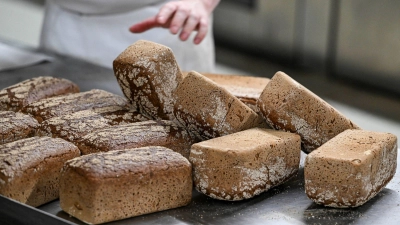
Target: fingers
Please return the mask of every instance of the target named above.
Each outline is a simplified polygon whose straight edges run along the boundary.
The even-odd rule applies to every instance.
[[[208,23],[208,19],[202,19],[204,20],[200,20],[199,26],[197,34],[194,39],[194,43],[196,44],[200,44],[205,37],[208,31]],[[203,21],[206,20],[207,20],[207,21]]]
[[[144,32],[150,29],[161,26],[157,21],[157,20],[156,16],[154,16],[131,26],[129,29],[132,33],[139,33]]]

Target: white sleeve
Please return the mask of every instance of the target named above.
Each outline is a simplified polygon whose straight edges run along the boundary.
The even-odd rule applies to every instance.
[[[75,12],[85,14],[109,14],[129,11],[141,8],[142,7],[159,3],[166,1],[167,0],[47,0],[54,3],[60,6],[65,9]]]

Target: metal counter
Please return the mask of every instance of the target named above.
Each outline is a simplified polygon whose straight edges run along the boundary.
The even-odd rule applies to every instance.
[[[302,153],[302,158],[299,173],[287,182],[251,199],[237,202],[231,202],[215,200],[193,190],[193,201],[187,206],[178,208],[108,223],[117,225],[132,224],[145,224],[149,225],[164,224],[178,225],[187,224],[303,224],[400,224],[400,175],[396,174],[392,181],[376,196],[364,205],[354,209],[341,209],[329,208],[317,205],[307,198],[304,189],[303,163],[306,155]],[[4,88],[26,79],[39,76],[50,76],[66,78],[76,83],[81,87],[81,92],[95,88],[106,90],[118,94],[122,94],[111,70],[73,59],[64,57],[56,57],[55,61],[12,71],[0,72],[0,89]],[[31,225],[48,224],[56,225],[60,224],[85,224],[71,217],[60,209],[58,200],[36,208],[31,207],[0,196],[0,224],[6,225],[27,224]]]

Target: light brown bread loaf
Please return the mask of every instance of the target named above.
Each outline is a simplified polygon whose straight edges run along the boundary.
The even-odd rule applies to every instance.
[[[26,80],[4,89],[0,91],[0,111],[18,111],[25,106],[39,100],[50,97],[72,93],[76,93],[79,92],[79,87],[71,81],[64,79],[60,78],[48,77],[37,77],[30,79]]]
[[[270,126],[276,129],[299,134],[302,139],[302,148],[307,153],[312,151],[338,134],[348,129],[358,129],[358,126],[351,121],[335,109],[322,99],[294,80],[283,72],[277,72],[272,78],[263,91],[257,103],[260,111]]]
[[[57,199],[59,195],[59,177],[60,171],[64,163],[68,160],[80,156],[79,149],[71,143],[58,138],[42,137],[33,137],[31,138],[23,139],[0,146],[0,194],[18,201],[35,207],[51,201]]]
[[[125,50],[114,60],[113,65],[114,73],[121,88],[124,94],[138,111],[154,119],[174,120],[172,112],[175,99],[174,92],[176,88],[183,78],[182,74],[171,49],[165,46],[149,41],[140,40],[131,45]]]
[[[300,135],[268,129],[254,128],[224,136],[193,144],[191,150],[189,159],[193,167],[194,186],[198,191],[216,199],[235,201],[251,198],[280,184],[287,180],[298,172],[299,166],[301,147]]]
[[[4,144],[7,143],[26,138],[35,136],[36,130],[39,126],[39,123],[29,115],[11,111],[0,111],[0,144]]]
[[[183,156],[167,148],[155,146],[122,150],[87,155],[68,161],[61,172],[60,185],[60,207],[69,214],[89,224],[97,224],[169,209],[184,206],[190,203],[192,194],[192,184],[191,165]]]
[[[307,156],[304,167],[305,185],[305,189],[307,196],[315,202],[326,206],[343,208],[360,206],[372,198],[382,190],[393,177],[396,171],[397,159],[397,138],[394,134],[360,130],[346,130],[321,146]]]
[[[205,76],[226,89],[232,94],[252,109],[257,112],[258,110],[256,103],[260,95],[270,80],[270,79],[262,77],[245,76],[237,75],[211,74],[213,73],[201,73]]]
[[[98,108],[110,106],[126,106],[128,103],[127,99],[123,97],[103,90],[94,89],[89,91],[79,93],[56,97],[49,98],[37,101],[25,107],[20,111],[30,114],[41,123],[43,121],[51,118],[56,116],[60,116],[87,109]]]
[[[176,102],[174,112],[176,119],[190,132],[194,134],[199,138],[204,140],[225,135],[258,126],[260,122],[259,116],[252,110],[242,102],[226,90],[208,78],[194,71],[190,71],[185,77],[176,90]]]
[[[171,149],[179,153],[188,158],[190,150],[190,147],[195,141],[186,131],[171,121],[164,120],[158,121],[151,120],[147,121],[123,125],[118,125],[93,131],[75,142],[83,154],[87,154],[122,149],[141,147],[153,145],[156,146],[163,146]]]

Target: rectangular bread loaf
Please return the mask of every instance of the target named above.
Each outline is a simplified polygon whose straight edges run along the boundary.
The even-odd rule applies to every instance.
[[[98,224],[178,207],[189,204],[192,196],[192,185],[191,166],[187,159],[172,150],[157,146],[120,150],[86,155],[67,161],[62,170],[60,180],[60,206],[67,213],[89,224]]]
[[[62,139],[46,137],[33,137],[31,138],[23,139],[0,146],[0,194],[7,197],[15,200],[35,207],[56,199],[59,197],[59,174],[64,162],[73,158],[80,156],[80,151],[76,146]]]
[[[25,106],[39,100],[50,97],[72,93],[79,93],[79,87],[74,83],[66,79],[61,78],[47,77],[37,77],[30,79],[26,80],[11,86],[0,91],[0,111],[8,111],[6,110],[14,111],[18,111]]]
[[[113,126],[97,130],[90,133],[77,140],[76,139],[76,144],[83,154],[87,154],[122,149],[133,148],[147,146],[163,146],[171,149],[187,157],[189,156],[190,147],[195,141],[186,131],[171,121],[163,120],[159,121],[149,120],[130,124]]]
[[[36,130],[39,126],[39,123],[33,118],[29,115],[17,112],[9,111],[0,111],[0,144],[4,144],[7,143],[26,138],[35,136]]]
[[[145,121],[149,120],[150,118],[142,114],[129,106],[128,107],[116,106],[109,106],[111,107],[95,108],[93,110],[94,112],[99,114],[106,119],[107,119],[109,124],[112,125],[119,125]]]
[[[62,96],[49,98],[37,101],[25,107],[20,111],[30,114],[40,122],[51,118],[56,116],[60,116],[83,110],[111,106],[126,106],[128,103],[127,99],[123,97],[103,90],[94,89],[89,91]]]
[[[308,155],[306,159],[304,168],[305,190],[308,197],[318,204],[333,207],[341,208],[356,207],[362,205],[378,194],[389,182],[395,174],[397,165],[397,137],[389,133],[376,132],[363,130],[346,130],[336,136]]]

